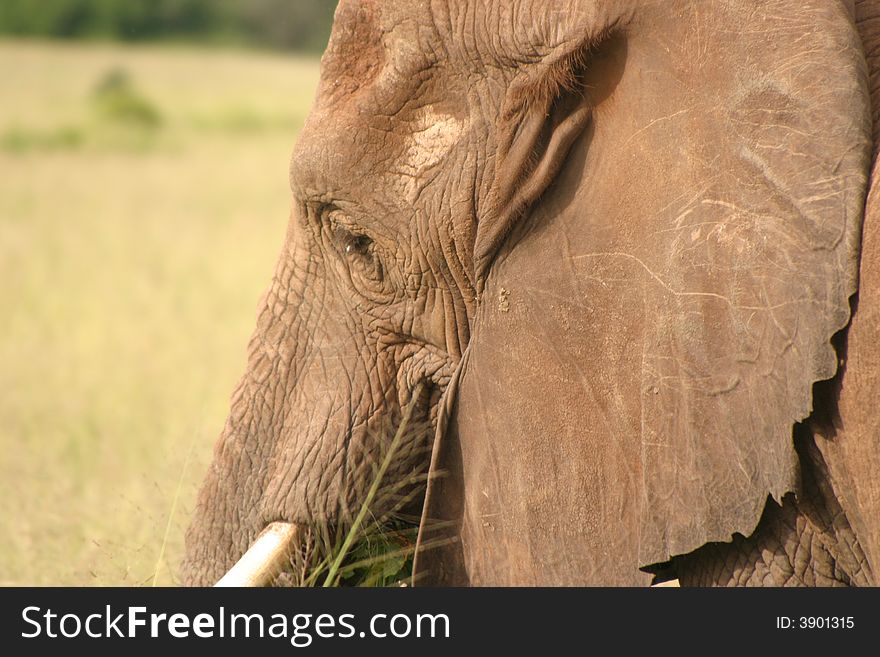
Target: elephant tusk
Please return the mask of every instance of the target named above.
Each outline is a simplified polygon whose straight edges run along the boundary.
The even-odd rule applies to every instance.
[[[264,529],[251,546],[232,568],[216,583],[214,587],[260,587],[268,585],[271,581],[282,569],[289,554],[289,546],[298,538],[299,528],[296,524],[281,522],[272,522]]]

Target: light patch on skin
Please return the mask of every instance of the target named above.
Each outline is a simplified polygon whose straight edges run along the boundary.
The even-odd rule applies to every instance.
[[[405,197],[410,202],[414,202],[428,180],[425,175],[428,171],[442,162],[464,133],[464,122],[453,115],[437,112],[433,106],[429,105],[416,111],[408,126],[411,131],[399,163],[399,171]]]

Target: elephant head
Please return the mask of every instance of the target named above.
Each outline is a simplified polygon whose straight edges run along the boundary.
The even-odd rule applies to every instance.
[[[738,534],[752,535],[768,502],[798,491],[803,479],[791,428],[812,413],[814,383],[836,375],[838,356],[830,341],[850,320],[871,151],[871,120],[866,67],[852,4],[841,0],[700,1],[606,0],[341,0],[322,68],[318,94],[291,160],[292,211],[286,241],[249,348],[249,361],[188,531],[185,581],[198,584],[215,582],[269,522],[338,523],[364,500],[371,467],[407,406],[431,432],[412,439],[389,475],[401,479],[422,468],[445,473],[429,482],[423,518],[448,521],[450,546],[420,555],[416,566],[430,582],[459,584],[641,584],[651,579],[644,569]]]

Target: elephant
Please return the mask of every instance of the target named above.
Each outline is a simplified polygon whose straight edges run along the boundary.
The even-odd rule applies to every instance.
[[[248,364],[199,493],[181,570],[184,584],[210,585],[232,566],[267,525],[277,521],[301,528],[342,522],[366,498],[371,464],[389,443],[382,426],[399,426],[405,409],[427,429],[387,471],[393,480],[428,471],[426,491],[417,500],[422,521],[412,581],[435,586],[643,586],[677,578],[682,585],[878,585],[880,578],[880,193],[873,167],[880,131],[880,0],[340,0],[322,63],[319,88],[290,162],[291,212],[285,242],[248,349]],[[444,539],[426,550],[430,530]]]

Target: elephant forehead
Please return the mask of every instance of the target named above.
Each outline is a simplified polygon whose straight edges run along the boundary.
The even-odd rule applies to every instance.
[[[436,177],[432,171],[440,166],[466,135],[470,119],[444,102],[410,103],[391,116],[377,113],[371,106],[371,98],[366,98],[350,107],[337,106],[328,111],[315,110],[308,119],[295,149],[291,162],[291,181],[294,187],[326,193],[341,192],[356,194],[358,186],[367,185],[373,192],[378,191],[374,184],[381,179],[384,189],[395,188],[410,202],[423,187]]]
[[[342,0],[337,9],[330,41],[322,61],[319,97],[341,99],[353,93],[362,85],[375,77],[384,65],[386,59],[383,44],[383,31],[379,19],[377,3],[373,1],[356,1]]]
[[[407,11],[401,11],[400,3],[371,0],[342,0],[337,10],[328,47],[322,59],[321,76],[318,92],[318,105],[350,104],[352,98],[377,87],[384,88],[388,96],[395,88],[402,91],[418,82],[419,72],[429,68],[438,58],[440,39],[428,12],[427,2],[407,2]]]
[[[413,196],[426,169],[437,164],[462,134],[464,120],[454,108],[455,100],[442,79],[448,70],[439,36],[430,17],[429,2],[377,2],[373,0],[342,0],[338,8],[329,45],[322,62],[321,79],[315,104],[295,150],[291,166],[291,180],[302,187],[331,193],[337,190],[357,193],[351,186],[366,177],[374,186],[376,176],[391,176],[408,198]]]
[[[316,188],[325,192],[341,191],[357,194],[356,185],[367,184],[374,192],[377,177],[383,180],[382,190],[388,190],[401,199],[411,204],[430,180],[437,179],[433,173],[465,135],[470,121],[469,108],[465,91],[458,87],[458,80],[447,74],[447,69],[425,55],[414,41],[407,41],[406,45],[394,50],[394,56],[384,61],[381,68],[344,98],[339,96],[336,81],[324,81],[313,109],[305,125],[291,162],[292,181],[307,189]]]

